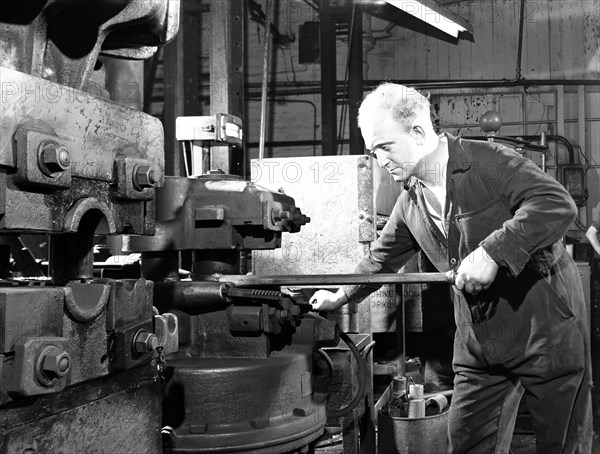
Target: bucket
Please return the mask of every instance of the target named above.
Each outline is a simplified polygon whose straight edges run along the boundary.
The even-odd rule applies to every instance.
[[[419,418],[408,418],[390,416],[378,411],[378,454],[445,454],[447,449],[448,412],[447,410],[440,414]]]

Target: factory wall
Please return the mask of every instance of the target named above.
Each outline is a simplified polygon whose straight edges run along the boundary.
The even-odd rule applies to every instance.
[[[499,133],[507,135],[538,134],[543,131],[564,136],[575,145],[575,161],[585,165],[589,199],[578,220],[583,227],[600,215],[600,86],[584,83],[600,79],[600,6],[596,0],[527,0],[525,4],[521,68],[517,75],[520,0],[476,0],[457,2],[443,2],[447,8],[469,21],[474,26],[474,41],[462,40],[452,42],[397,26],[389,27],[389,22],[364,14],[363,22],[364,81],[395,80],[416,82],[482,80],[497,81],[493,88],[462,88],[428,89],[432,96],[434,121],[439,130],[465,136],[483,134],[477,125],[480,115],[488,109],[499,110],[505,124]],[[267,141],[275,145],[265,149],[265,157],[320,155],[320,146],[276,146],[280,142],[320,140],[320,94],[298,95],[288,91],[287,96],[276,96],[277,102],[268,104]],[[318,21],[318,13],[302,0],[280,0],[276,18],[277,30],[293,41],[289,45],[272,48],[269,81],[289,87],[320,81],[320,64],[300,64],[298,59],[299,25],[309,21]],[[247,31],[247,73],[250,86],[247,119],[248,142],[254,145],[258,142],[260,127],[260,87],[263,71],[263,29],[250,21]],[[555,174],[560,165],[568,163],[568,156],[564,147],[552,144],[547,162],[548,173]],[[344,80],[347,48],[345,36],[337,36],[337,80]],[[505,86],[519,75],[536,83],[529,86]],[[253,145],[249,149],[251,159],[257,157],[258,149]],[[346,123],[340,129],[348,137],[348,117],[345,111]],[[348,154],[346,145],[338,148],[338,154]],[[338,125],[343,112],[344,106],[338,108]],[[530,154],[531,159],[539,161],[540,155]],[[265,10],[265,0],[259,2]]]

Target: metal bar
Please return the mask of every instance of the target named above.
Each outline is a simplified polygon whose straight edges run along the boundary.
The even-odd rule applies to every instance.
[[[247,275],[223,275],[219,276],[219,282],[226,283],[230,283],[238,287],[271,286],[302,285],[344,285],[367,284],[389,284],[394,283],[398,284],[419,283],[443,283],[454,284],[454,272],[450,271],[446,273],[410,273],[358,274],[304,275],[249,276]]]
[[[183,55],[184,47],[184,30],[180,29],[179,33],[172,42],[164,47],[163,54],[164,78],[164,99],[169,101],[164,103],[162,118],[164,129],[164,135],[165,175],[174,176],[183,176],[184,174],[179,144],[176,140],[175,130],[176,118],[184,115],[185,94],[184,71],[184,59]]]
[[[349,101],[347,106],[349,117],[348,126],[349,124],[350,151],[350,155],[358,155],[364,153],[363,139],[356,120],[358,116],[358,108],[363,96],[363,26],[362,22],[363,18],[362,9],[360,6],[354,5],[351,21],[351,33],[349,39],[349,47],[348,51],[349,55],[349,76],[348,95]],[[339,139],[344,139],[342,135]]]
[[[322,155],[337,155],[337,104],[336,95],[337,91],[336,40],[336,24],[331,11],[333,7],[332,0],[320,0],[320,59],[321,79],[320,83],[321,101],[321,125]]]
[[[270,29],[271,4],[272,0],[266,0],[266,6],[264,32],[264,43],[263,66],[263,74],[261,90],[260,128],[259,143],[259,159],[263,159],[265,156],[265,144],[267,116],[267,92],[269,68],[270,46],[271,37],[269,33]]]

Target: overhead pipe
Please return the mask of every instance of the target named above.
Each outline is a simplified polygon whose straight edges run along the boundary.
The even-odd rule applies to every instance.
[[[600,79],[578,79],[574,80],[556,79],[530,79],[522,78],[516,81],[512,79],[464,80],[459,81],[450,79],[431,80],[426,82],[419,80],[382,79],[364,80],[364,86],[368,89],[375,88],[383,82],[390,82],[410,86],[421,90],[428,89],[481,88],[502,88],[546,86],[558,85],[567,86],[600,86]],[[278,82],[269,84],[269,90],[272,96],[299,96],[320,94],[320,87],[319,82]],[[251,91],[261,87],[258,83],[247,83],[246,98],[256,98],[261,96],[260,91]],[[338,81],[337,86],[338,97],[343,99],[345,94],[345,85],[343,81]]]
[[[425,81],[419,80],[364,80],[363,84],[365,88],[375,88],[383,82],[390,82],[409,86],[420,89],[482,88],[509,87],[520,87],[554,85],[574,86],[579,85],[589,86],[587,85],[600,86],[600,80],[592,79],[565,80],[561,79],[527,79],[522,77],[522,54],[524,30],[524,14],[525,0],[521,0],[520,9],[518,49],[516,70],[514,79],[488,79],[484,80],[478,79],[464,80],[446,79]],[[316,82],[292,83],[282,82],[271,85],[274,94],[278,96],[285,95],[311,95],[320,93],[320,84]],[[345,81],[337,83],[338,97],[345,98]],[[256,84],[249,83],[247,87],[247,93],[249,97],[257,96],[251,91]]]

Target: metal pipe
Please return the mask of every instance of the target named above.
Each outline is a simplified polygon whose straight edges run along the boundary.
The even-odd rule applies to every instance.
[[[520,8],[519,27],[518,47],[517,62],[515,77],[515,81],[521,79],[521,75],[522,67],[521,63],[522,57],[523,38],[524,20],[525,0],[521,0]]]
[[[218,282],[197,282],[166,281],[154,283],[154,305],[162,311],[167,310],[177,309],[191,315],[196,315],[221,308],[230,304],[224,296],[228,287],[226,284]]]
[[[261,111],[259,149],[259,160],[264,158],[265,145],[266,125],[267,95],[270,48],[270,28],[271,6],[272,0],[266,0],[266,6],[264,30],[264,44],[263,67],[263,75],[261,89]]]
[[[454,284],[455,276],[454,270],[444,273],[439,272],[423,273],[400,273],[362,274],[298,275],[255,276],[241,275],[223,275],[219,276],[219,282],[224,283],[229,283],[238,287],[273,286],[300,285],[344,285],[367,284],[390,284],[427,283],[441,283]]]
[[[556,79],[533,79],[521,78],[517,80],[505,79],[460,80],[448,79],[432,80],[425,82],[417,79],[409,80],[364,80],[364,89],[373,89],[384,82],[389,82],[406,85],[419,89],[441,89],[464,88],[487,88],[545,86],[575,86],[579,85],[590,86],[600,86],[600,79],[578,79],[574,80]],[[273,96],[295,96],[321,94],[319,82],[272,82],[269,87]],[[248,98],[256,98],[261,96],[260,92],[249,91],[261,86],[255,83],[250,83],[246,85],[247,90],[246,94]],[[340,81],[337,85],[337,90],[342,96],[344,92],[344,83]],[[206,86],[207,90],[211,87]]]

